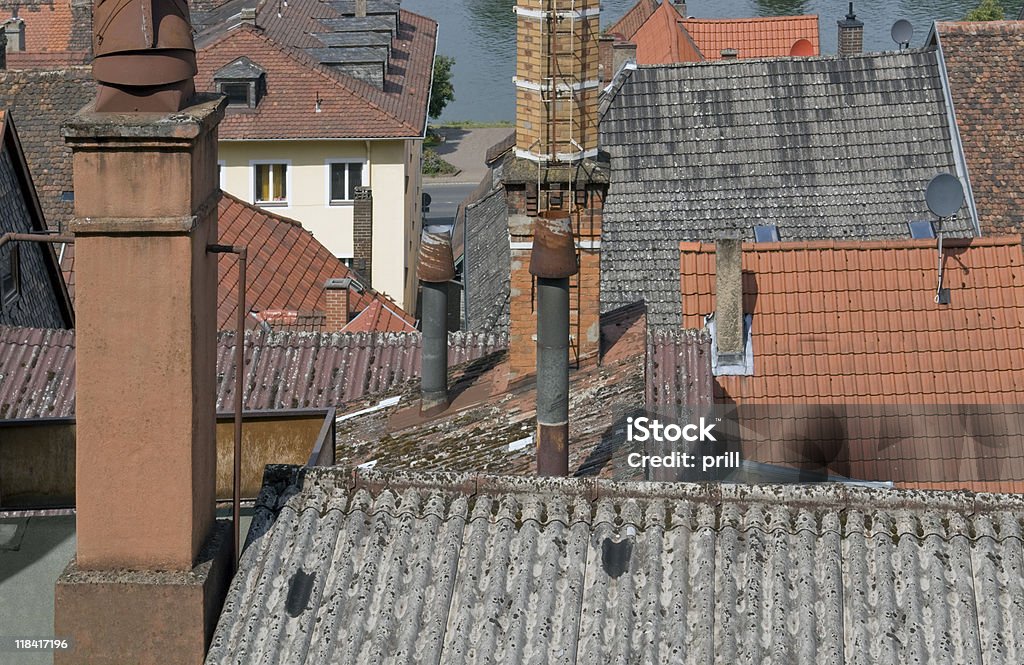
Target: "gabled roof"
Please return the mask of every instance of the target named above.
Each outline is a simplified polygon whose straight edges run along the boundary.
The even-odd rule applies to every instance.
[[[324,312],[326,308],[325,281],[334,278],[351,278],[360,283],[361,278],[332,254],[296,221],[276,215],[222,192],[219,208],[218,242],[229,245],[244,245],[249,248],[246,299],[251,311],[282,310],[300,313]],[[384,296],[367,287],[360,291],[350,290],[350,316],[354,316],[375,304],[391,313],[388,317],[372,316],[351,331],[382,332],[413,329],[414,318]],[[236,314],[238,274],[236,258],[224,254],[219,260],[218,323],[220,329],[233,328]],[[255,320],[250,317],[250,323],[255,326]]]
[[[1024,646],[1015,627],[1024,622],[1019,571],[1024,502],[1017,496],[863,489],[831,484],[817,487],[620,483],[586,479],[524,479],[466,474],[383,473],[339,468],[268,467],[246,544],[206,658],[209,665],[265,660],[269,662],[474,665],[650,663],[792,663],[917,662],[941,665],[1010,661]]]
[[[657,0],[638,0],[638,2],[631,8],[616,22],[606,29],[607,34],[620,34],[629,41],[647,19],[656,12],[659,6]]]
[[[636,44],[636,63],[644,65],[702,61],[706,59],[688,32],[682,28],[682,18],[669,0],[665,1],[643,24],[630,39]]]
[[[292,332],[270,333],[248,331],[245,337],[245,410],[316,408],[340,406],[394,389],[420,374],[421,336],[417,333],[356,334],[342,333],[325,334]],[[75,331],[0,326],[0,419],[71,417],[75,409]],[[449,362],[453,365],[467,363],[507,347],[506,337],[467,333],[449,334]],[[217,344],[217,410],[230,411],[234,404],[234,333],[221,332]]]
[[[771,418],[775,440],[753,452],[769,463],[792,453],[777,447],[782,419],[812,418],[808,404],[835,411],[845,424],[837,429],[844,475],[871,480],[888,480],[921,486],[982,486],[1014,491],[1024,491],[1024,452],[1019,445],[1024,419],[1024,349],[1019,332],[1024,324],[1024,257],[1020,236],[944,241],[944,286],[951,290],[949,305],[936,304],[938,265],[936,241],[746,243],[742,259],[744,312],[752,317],[749,337],[754,369],[750,375],[718,375],[715,380],[716,400],[741,407],[758,407],[766,428]],[[681,243],[682,324],[687,328],[702,328],[717,306],[714,244]],[[818,440],[833,440],[819,431]]]
[[[707,60],[721,59],[721,50],[726,49],[737,49],[739,58],[785,57],[792,55],[820,55],[818,16],[814,15],[800,15],[729,19],[682,19],[680,24],[691,37]],[[794,48],[802,39],[810,43],[811,53],[794,53]]]
[[[907,221],[932,218],[923,198],[927,184],[938,172],[957,172],[936,52],[930,50],[877,55],[761,60],[640,67],[623,73],[606,99],[601,125],[602,143],[611,156],[612,177],[603,217],[601,298],[603,312],[642,299],[648,302],[652,327],[679,327],[679,293],[675,275],[679,240],[712,240],[731,229],[752,240],[754,224],[776,224],[783,240],[908,238]],[[946,235],[970,236],[975,226],[966,206],[955,222],[946,224]]]
[[[948,77],[948,82],[982,229],[987,234],[1024,232],[1024,171],[1019,166],[1024,160],[1024,134],[1019,130],[1024,124],[1024,101],[1021,96],[1024,83],[1024,21],[983,21],[985,22],[936,23],[941,52]]]
[[[267,72],[266,93],[255,110],[229,111],[219,126],[219,135],[222,140],[418,137],[423,133],[431,73],[427,73],[425,82],[419,69],[407,73],[408,82],[394,83],[395,90],[386,92],[321,64],[306,54],[270,37],[271,32],[243,24],[224,33],[198,51],[197,89],[215,90],[214,74],[224,66],[244,56]],[[432,43],[436,24],[425,26],[418,24],[409,28],[416,39],[426,39]],[[434,30],[420,38],[420,31]],[[407,63],[421,68],[420,63]],[[421,100],[424,108],[416,107]],[[317,112],[318,97],[321,111]]]
[[[256,110],[228,114],[221,126],[221,139],[308,139],[421,137],[425,131],[438,23],[425,17],[401,9],[396,16],[372,16],[367,19],[342,16],[346,7],[317,0],[293,0],[285,7],[269,2],[260,3],[257,25],[233,24],[230,18],[201,35],[197,41],[200,72],[196,80],[198,88],[213,90],[213,73],[238,57],[247,56],[267,71],[267,95]],[[324,64],[337,61],[352,49],[340,48],[332,41],[340,29],[353,27],[368,19],[384,19],[395,31],[394,38],[380,47],[384,55],[374,60],[386,58],[383,89]],[[315,112],[318,94],[321,101],[321,113]]]
[[[74,315],[70,298],[62,277],[54,246],[47,243],[8,243],[0,252],[0,260],[7,261],[11,252],[17,248],[19,259],[19,297],[12,304],[0,303],[0,321],[10,325],[23,325],[47,327],[73,327]],[[20,139],[10,112],[0,108],[0,235],[7,233],[45,233],[47,228]]]
[[[62,228],[73,214],[73,200],[70,195],[73,191],[71,152],[62,138],[61,127],[80,109],[96,96],[96,84],[89,67],[69,67],[53,71],[22,71],[0,70],[0,106],[12,110],[18,119],[18,130],[47,224],[51,228]]]
[[[364,332],[415,332],[416,328],[410,316],[393,303],[386,303],[381,296],[375,298],[346,325],[341,332],[353,333]]]

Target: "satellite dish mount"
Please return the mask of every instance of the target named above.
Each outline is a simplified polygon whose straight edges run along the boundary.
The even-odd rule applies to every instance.
[[[941,173],[933,178],[927,187],[926,194],[926,200],[929,210],[939,218],[936,232],[938,247],[938,284],[935,297],[935,303],[945,305],[950,304],[950,290],[943,287],[944,269],[943,232],[943,223],[946,219],[955,220],[958,212],[962,207],[965,201],[962,183],[956,176],[948,173]]]

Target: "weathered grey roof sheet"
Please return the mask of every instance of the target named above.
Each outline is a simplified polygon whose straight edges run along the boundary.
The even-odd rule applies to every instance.
[[[916,51],[841,58],[825,57],[656,66],[624,71],[607,99],[601,124],[602,140],[612,159],[612,178],[603,221],[601,298],[603,311],[646,298],[652,327],[680,327],[679,242],[685,240],[712,241],[725,230],[735,230],[752,241],[754,224],[777,224],[782,240],[826,238],[908,238],[907,221],[931,218],[923,195],[929,180],[940,172],[955,172],[950,130],[935,51]],[[946,223],[947,236],[972,236],[974,225],[965,207],[955,223]]]
[[[507,204],[504,188],[500,187],[492,190],[477,201],[466,206],[464,219],[465,231],[464,276],[467,322],[466,328],[476,331],[504,334],[508,334],[511,261],[511,253],[509,241]]]
[[[244,408],[248,410],[311,408],[334,406],[390,390],[419,375],[420,367],[421,337],[419,333],[317,333],[283,332],[265,334],[246,332],[246,367]],[[75,406],[75,340],[73,330],[53,330],[0,326],[0,419],[64,417],[73,415]],[[504,336],[472,333],[452,333],[449,338],[449,362],[452,366],[466,363],[507,347],[507,340]],[[234,403],[234,333],[221,333],[218,337],[217,410],[231,410]]]
[[[778,663],[794,665],[902,663],[1010,665],[1024,658],[1024,584],[1021,548],[1024,501],[1018,496],[876,490],[829,484],[815,487],[616,483],[606,481],[356,472],[334,467],[299,472],[293,466],[269,468],[237,576],[233,580],[207,659],[207,665],[273,662],[318,664],[437,663],[443,664]]]

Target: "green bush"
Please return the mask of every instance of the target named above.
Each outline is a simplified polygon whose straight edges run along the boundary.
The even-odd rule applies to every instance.
[[[965,21],[991,21],[1002,20],[1006,17],[1003,8],[998,0],[981,0],[980,4],[965,17]]]

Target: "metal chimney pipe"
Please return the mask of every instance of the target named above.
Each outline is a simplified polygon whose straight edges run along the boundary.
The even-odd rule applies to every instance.
[[[448,345],[447,340],[448,293],[449,283],[455,275],[450,233],[441,227],[425,227],[421,239],[418,273],[422,291],[422,333],[421,378],[421,414],[429,415],[441,412],[448,407],[447,360]]]
[[[530,273],[537,277],[538,318],[537,325],[537,430],[536,439],[538,476],[568,476],[569,470],[568,440],[569,350],[569,277],[579,272],[573,232],[568,211],[545,211],[534,222],[534,240],[530,266]]]

